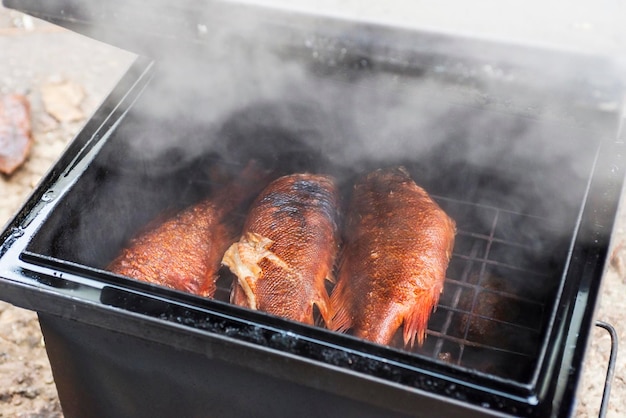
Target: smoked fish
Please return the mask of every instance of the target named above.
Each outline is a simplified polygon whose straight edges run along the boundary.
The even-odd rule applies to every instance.
[[[333,280],[332,273],[338,245],[337,228],[337,210],[338,192],[333,178],[329,176],[303,173],[280,177],[267,186],[252,205],[244,226],[241,239],[227,250],[222,261],[236,276],[231,294],[231,303],[309,324],[314,324],[314,304],[318,308],[321,316],[326,323],[330,318],[329,297],[325,287],[325,279]]]
[[[403,340],[405,346],[422,345],[429,316],[436,306],[443,287],[446,271],[453,249],[456,229],[455,223],[422,188],[417,185],[403,166],[374,171],[364,176],[355,186],[350,200],[344,236],[344,247],[339,265],[338,280],[331,296],[331,308],[334,313],[329,329],[344,332],[350,330],[355,336],[381,344],[388,344],[403,324]]]
[[[235,222],[229,217],[234,209],[245,201],[254,197],[269,181],[256,165],[252,164],[247,166],[239,176],[207,198],[163,220],[159,219],[152,222],[140,233],[132,239],[129,244],[108,266],[108,270],[117,274],[210,298],[214,296],[221,259],[227,248],[237,239],[239,232]]]

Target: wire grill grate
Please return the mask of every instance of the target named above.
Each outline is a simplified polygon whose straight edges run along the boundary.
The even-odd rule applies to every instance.
[[[448,268],[445,284],[436,310],[431,316],[424,346],[414,348],[413,352],[451,364],[521,381],[530,376],[541,346],[542,335],[558,283],[559,261],[563,259],[558,253],[559,243],[557,230],[546,219],[473,203],[435,196],[439,203],[457,222],[457,233],[454,252]],[[223,270],[222,279],[218,282],[217,299],[228,301],[232,276]],[[401,331],[392,345],[401,347]]]
[[[528,377],[540,348],[543,331],[558,280],[558,231],[545,219],[472,203],[437,197],[438,202],[457,222],[457,233],[455,249],[448,270],[445,285],[437,309],[431,317],[425,345],[413,351],[449,363],[509,378],[524,379]]]
[[[424,346],[414,348],[413,352],[451,364],[517,380],[524,380],[531,374],[541,343],[544,330],[559,279],[561,253],[558,229],[547,219],[480,204],[435,195],[436,200],[457,223],[457,236],[444,287],[437,309],[431,316]],[[228,302],[232,276],[223,268],[215,298]],[[391,345],[402,348],[400,331]]]

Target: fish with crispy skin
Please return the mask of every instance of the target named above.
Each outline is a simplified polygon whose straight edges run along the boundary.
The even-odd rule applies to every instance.
[[[229,218],[235,208],[258,193],[267,182],[265,173],[261,173],[259,168],[252,164],[247,166],[239,176],[207,198],[165,219],[158,219],[152,222],[140,233],[132,239],[129,244],[110,264],[107,269],[114,273],[140,280],[207,297],[213,297],[216,289],[216,282],[222,257],[227,248],[237,239],[239,232],[235,222]]]
[[[445,274],[453,249],[455,233],[455,223],[432,199],[425,190],[418,186],[403,167],[377,170],[366,175],[356,184],[350,201],[343,252],[340,263],[337,284],[331,296],[331,305],[334,315],[329,328],[344,332],[351,329],[353,335],[381,344],[388,344],[403,324],[403,338],[405,346],[414,346],[415,339],[422,346],[429,316],[436,306],[444,284]]]
[[[337,207],[338,193],[334,181],[330,176],[311,174],[294,174],[278,178],[264,189],[252,205],[244,226],[241,239],[230,247],[225,254],[222,262],[237,276],[231,294],[231,303],[309,324],[315,323],[313,305],[317,306],[323,319],[327,322],[330,318],[329,297],[325,287],[325,279],[331,280],[337,248]]]

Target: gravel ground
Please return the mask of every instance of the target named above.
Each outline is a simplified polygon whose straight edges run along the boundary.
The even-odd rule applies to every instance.
[[[132,55],[0,7],[0,93],[18,92],[26,94],[32,105],[32,116],[35,144],[27,163],[11,176],[0,176],[0,226],[8,221],[78,130],[111,88],[132,59]],[[0,302],[0,417],[62,417],[36,314]],[[612,261],[605,278],[601,302],[597,318],[614,324],[622,341],[626,340],[626,210],[622,209],[615,230]],[[597,417],[606,365],[610,348],[608,334],[597,328],[593,334],[578,398],[577,417]],[[83,92],[84,97],[76,107],[83,115],[60,123],[44,110],[41,94],[49,85],[69,84]],[[626,359],[623,349],[619,355],[608,416],[612,418],[626,416]]]
[[[0,7],[0,94],[13,93],[25,94],[31,103],[34,145],[28,161],[11,176],[0,175],[0,226],[4,225],[17,210],[21,204],[114,85],[132,59],[130,54],[12,11]],[[35,313],[0,302],[0,418],[61,418],[62,414],[37,318]],[[59,122],[45,111],[42,98],[43,93],[64,99],[62,86],[75,86],[85,96],[75,109],[79,113],[71,113],[67,110],[59,116],[65,121]]]

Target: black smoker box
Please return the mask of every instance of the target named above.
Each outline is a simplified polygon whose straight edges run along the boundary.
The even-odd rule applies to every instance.
[[[393,416],[480,416],[563,417],[571,414],[624,177],[624,144],[620,134],[623,86],[611,61],[602,57],[271,9],[227,2],[109,2],[4,0],[5,5],[141,54],[0,236],[0,298],[38,313],[62,406],[66,417]],[[439,305],[431,317],[425,345],[410,350],[380,345],[228,304],[228,280],[224,279],[215,301],[107,273],[106,266],[133,234],[161,213],[190,205],[217,187],[212,172],[218,166],[237,172],[251,157],[277,170],[331,173],[336,176],[347,196],[356,175],[381,167],[403,165],[457,223],[457,238]]]

